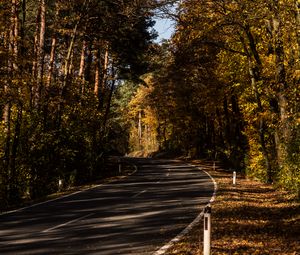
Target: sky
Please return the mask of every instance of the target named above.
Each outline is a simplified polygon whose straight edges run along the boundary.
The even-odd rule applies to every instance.
[[[173,21],[172,21],[168,19],[162,19],[159,18],[155,19],[156,23],[154,27],[154,28],[158,33],[158,39],[157,37],[156,41],[159,42],[164,39],[169,39],[174,31],[174,28]]]

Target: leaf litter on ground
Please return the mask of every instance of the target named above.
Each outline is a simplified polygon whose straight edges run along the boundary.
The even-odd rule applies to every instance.
[[[224,254],[235,255],[245,254],[258,255],[266,255],[270,254],[281,255],[300,255],[300,204],[296,197],[288,192],[276,189],[271,185],[265,184],[258,181],[250,180],[239,175],[237,177],[237,183],[234,187],[232,183],[232,171],[229,171],[219,166],[213,172],[212,162],[202,161],[197,160],[192,162],[211,174],[218,184],[218,189],[216,199],[212,206],[212,240],[211,255],[218,255]],[[191,230],[187,236],[173,246],[165,255],[172,255],[176,254],[185,255],[194,255],[203,253],[203,222],[201,222]]]

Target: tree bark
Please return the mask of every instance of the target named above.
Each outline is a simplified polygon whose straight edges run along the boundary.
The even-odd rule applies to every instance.
[[[80,61],[79,74],[78,72],[79,81],[81,84],[81,94],[84,94],[85,90],[85,76],[84,76],[86,64],[85,66],[85,60],[87,48],[87,42],[88,41],[84,40],[82,46]]]
[[[87,42],[88,41],[84,40],[82,45],[82,49],[81,54],[80,62],[79,75],[78,73],[79,78],[83,79],[85,67],[85,59],[87,47]]]
[[[265,120],[264,120],[262,115],[264,111],[261,100],[261,97],[257,87],[257,81],[259,80],[257,72],[257,68],[252,66],[251,62],[249,60],[249,72],[251,79],[251,85],[255,95],[258,106],[258,111],[259,117],[258,124],[259,138],[259,142],[261,146],[262,154],[263,154],[267,170],[268,179],[267,182],[272,184],[273,180],[273,172],[271,162],[267,148],[266,138],[266,125]]]
[[[284,156],[287,152],[286,144],[290,138],[290,127],[288,117],[288,101],[285,94],[287,87],[286,74],[286,70],[284,62],[285,60],[285,56],[283,38],[282,25],[282,21],[280,15],[280,4],[278,0],[273,0],[271,11],[273,12],[272,25],[272,37],[274,50],[275,64],[275,86],[274,90],[276,93],[276,98],[278,103],[279,109],[279,118],[276,132],[277,132],[276,146],[277,154],[277,161],[280,166],[283,162]]]
[[[111,108],[111,106],[112,98],[115,87],[116,80],[114,67],[112,65],[112,72],[111,70],[112,74],[111,79],[112,79],[109,93],[105,111],[103,124],[104,126],[104,131],[106,128],[106,126],[108,119]]]
[[[64,78],[63,82],[62,91],[66,88],[68,80],[69,80],[70,68],[71,63],[71,59],[75,42],[77,35],[77,31],[79,23],[79,21],[78,21],[75,26],[73,30],[72,37],[71,35],[71,40],[70,44],[68,48],[67,55],[65,60],[64,69]]]
[[[43,86],[44,65],[45,49],[45,43],[46,23],[46,5],[45,0],[40,0],[40,25],[39,40],[37,50],[37,83],[34,98],[34,105],[37,106],[40,102],[41,97],[41,93]]]
[[[140,150],[142,147],[142,113],[143,112],[139,111],[138,118],[138,132],[139,146]]]
[[[104,47],[105,49],[103,64],[102,66],[101,81],[101,96],[99,100],[99,106],[100,110],[103,108],[104,104],[104,99],[106,92],[106,86],[108,75],[109,56],[108,44],[106,42]]]
[[[47,82],[47,88],[49,88],[50,87],[53,74],[54,64],[55,58],[56,46],[57,40],[56,35],[53,35],[52,38],[51,50],[50,57],[49,66]]]
[[[9,95],[13,90],[12,81],[17,77],[18,69],[18,59],[19,47],[18,43],[19,31],[19,23],[18,10],[19,4],[18,0],[12,0],[11,3],[11,18],[10,16],[11,23],[9,35],[9,43],[8,50],[9,56],[7,64],[8,64],[8,79],[4,86],[4,92],[6,96],[6,101],[4,107],[3,115],[4,127],[5,140],[4,145],[4,166],[7,177],[8,185],[8,200],[10,195],[10,190],[14,181],[14,168],[12,168],[12,162],[13,162],[11,153],[12,147],[11,143],[12,135],[11,125],[12,121],[12,105],[11,100]]]
[[[95,51],[95,57],[94,55],[95,63],[95,77],[94,81],[95,79],[94,88],[94,92],[97,98],[100,100],[99,85],[100,87],[100,52],[99,50],[96,45],[95,47],[97,48]]]
[[[253,91],[255,95],[257,106],[259,116],[257,126],[259,137],[259,143],[261,147],[262,153],[264,157],[265,163],[267,170],[267,182],[272,184],[273,180],[273,167],[271,163],[271,159],[267,147],[266,135],[267,133],[267,126],[265,121],[263,117],[264,109],[262,103],[261,96],[257,84],[261,79],[260,75],[262,67],[262,62],[260,56],[258,52],[256,43],[253,36],[249,24],[243,27],[249,43],[248,46],[242,37],[240,37],[246,53],[248,57],[249,67],[249,73],[251,80],[251,86]]]

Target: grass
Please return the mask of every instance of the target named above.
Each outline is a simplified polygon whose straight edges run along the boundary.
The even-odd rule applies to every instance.
[[[270,185],[247,179],[237,176],[237,183],[234,187],[232,184],[232,173],[218,167],[216,171],[212,171],[212,163],[208,162],[194,161],[193,164],[199,164],[214,177],[218,185],[218,190],[216,200],[212,205],[212,255],[228,254],[233,255],[239,254],[264,255],[270,254],[281,255],[300,255],[300,207],[296,197],[286,192],[277,190]],[[203,226],[201,222],[182,240],[170,249],[167,253],[169,255],[179,254],[183,255],[202,254],[203,247],[202,246]]]

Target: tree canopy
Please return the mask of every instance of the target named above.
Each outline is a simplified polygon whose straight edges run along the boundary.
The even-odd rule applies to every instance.
[[[212,1],[186,0],[179,3],[176,13],[170,14],[176,20],[176,31],[171,40],[160,47],[154,60],[158,68],[152,75],[153,91],[150,96],[149,106],[155,110],[158,134],[157,139],[161,150],[173,150],[192,157],[205,157],[222,160],[230,167],[241,171],[245,174],[279,186],[289,188],[299,193],[300,186],[299,153],[299,124],[300,59],[299,30],[299,1],[280,1],[234,1],[220,0]]]
[[[0,112],[2,119],[0,126],[0,207],[5,208],[26,198],[35,199],[58,190],[58,179],[62,179],[67,186],[99,178],[103,173],[103,155],[124,154],[134,151],[141,151],[140,155],[149,155],[157,151],[171,151],[190,157],[203,157],[221,160],[230,167],[240,171],[246,175],[290,189],[300,194],[300,118],[299,114],[300,64],[300,4],[298,0],[237,1],[229,0],[164,0],[160,1],[152,0],[71,0],[67,1],[53,0],[3,0],[0,4]],[[173,37],[161,44],[154,44],[153,18],[155,14],[172,18],[176,26]]]

